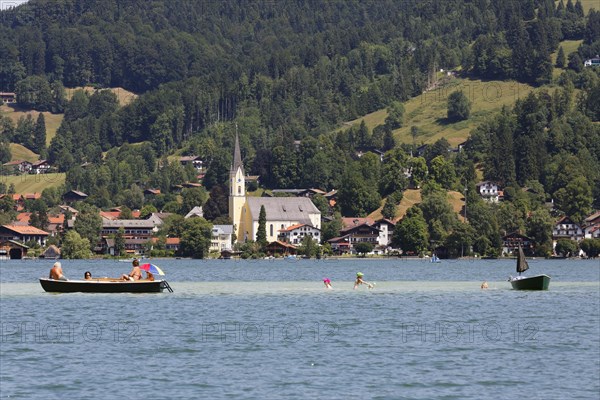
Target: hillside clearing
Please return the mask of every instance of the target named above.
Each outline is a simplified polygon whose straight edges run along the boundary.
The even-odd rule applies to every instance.
[[[40,193],[45,189],[51,187],[57,187],[65,183],[66,173],[49,173],[47,174],[26,174],[14,176],[0,176],[0,181],[4,183],[7,187],[14,183],[15,189],[15,193],[19,194],[32,193]]]
[[[117,98],[121,106],[125,106],[138,97],[138,95],[125,89],[119,87],[111,88],[100,89],[89,86],[83,87],[65,88],[66,95],[68,100],[70,100],[76,90],[83,90],[89,94],[93,94],[97,90],[109,90],[117,95]]]
[[[576,51],[583,41],[584,40],[567,40],[560,42],[560,48],[562,46],[566,61],[568,62],[568,58],[570,54]],[[554,67],[553,71],[553,79],[557,78],[567,69],[558,68]],[[558,53],[558,49],[551,54],[551,63],[555,66]]]
[[[598,11],[600,11],[600,5],[597,0],[581,0],[581,3],[583,7],[586,16],[588,15],[589,11],[593,8],[597,10]]]
[[[421,189],[407,189],[404,193],[403,198],[396,209],[396,217],[395,222],[399,221],[406,213],[409,208],[416,204],[422,203]],[[448,201],[462,222],[465,218],[461,215],[464,205],[464,197],[462,193],[454,191],[448,191],[447,193]],[[368,217],[377,220],[383,218],[381,211],[385,203],[384,199],[380,208],[368,215]]]
[[[31,162],[36,162],[39,158],[38,154],[35,153],[20,144],[10,143],[9,146],[12,156],[12,160],[23,160]]]
[[[15,125],[15,127],[20,117],[26,117],[29,113],[33,117],[34,124],[37,119],[40,112],[21,108],[16,105],[9,106],[5,104],[0,107],[0,112],[11,119]],[[53,114],[49,112],[43,112],[46,126],[46,144],[48,147],[57,130],[61,124],[64,116],[64,114]]]
[[[451,145],[455,146],[466,140],[470,132],[488,117],[501,110],[502,106],[512,106],[517,100],[526,96],[535,88],[531,86],[513,81],[485,81],[477,79],[453,78],[452,77],[446,85],[422,94],[404,103],[405,111],[405,117],[404,126],[394,131],[394,136],[402,143],[412,143],[411,126],[417,127],[419,132],[415,139],[415,143],[433,143],[442,138],[446,138]],[[463,90],[472,104],[471,116],[468,120],[455,123],[448,123],[446,119],[448,97],[452,92]],[[346,123],[345,126],[358,125],[364,120],[370,131],[378,125],[383,124],[387,115],[387,111],[382,109],[355,120]]]

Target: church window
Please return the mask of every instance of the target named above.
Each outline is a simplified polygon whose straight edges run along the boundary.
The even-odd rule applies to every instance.
[[[273,224],[270,224],[270,236],[273,236]]]
[[[238,194],[241,194],[241,186],[238,186]]]

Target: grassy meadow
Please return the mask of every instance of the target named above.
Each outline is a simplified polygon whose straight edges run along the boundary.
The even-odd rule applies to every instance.
[[[434,90],[426,92],[404,103],[405,111],[405,117],[404,126],[394,131],[394,136],[402,143],[410,143],[414,140],[411,135],[411,126],[418,127],[418,134],[415,139],[415,143],[433,143],[444,136],[453,147],[466,140],[470,131],[490,116],[501,110],[502,106],[512,106],[518,99],[527,96],[534,88],[528,85],[512,81],[486,81],[475,79],[451,78],[447,84]],[[468,120],[449,124],[446,118],[448,97],[452,92],[462,90],[472,102],[471,115]],[[345,124],[347,126],[360,124],[363,119],[370,130],[378,125],[383,124],[387,115],[387,111],[382,109]]]
[[[594,8],[596,11],[600,11],[600,4],[598,0],[581,0],[582,5],[586,16],[587,16],[590,10],[590,9]],[[566,4],[566,0],[564,3]]]
[[[404,193],[403,199],[401,201],[397,206],[396,211],[396,220],[401,219],[406,213],[409,208],[416,204],[419,204],[422,200],[421,189],[407,189]],[[458,215],[460,220],[464,220],[463,216],[460,214],[464,206],[464,197],[462,193],[454,191],[448,191],[447,195],[448,197],[448,201],[451,205],[453,209]],[[379,208],[367,216],[377,220],[383,217],[381,213],[385,200],[383,200],[380,208]]]
[[[23,160],[31,162],[36,162],[39,158],[38,154],[19,144],[11,143],[9,145],[11,152],[12,156],[12,160]]]
[[[36,121],[40,112],[34,110],[24,109],[14,105],[4,105],[0,106],[0,113],[10,118],[14,122],[15,127],[20,117],[26,117],[27,114],[31,114],[34,121]],[[56,132],[63,120],[64,114],[53,114],[49,112],[43,112],[46,126],[46,144],[49,145],[52,139],[56,134]],[[13,159],[16,159],[13,155]]]
[[[125,89],[118,87],[113,88],[106,88],[116,94],[120,105],[124,106],[128,104],[138,96],[136,94]],[[77,90],[83,90],[91,95],[94,91],[99,90],[91,86],[84,86],[86,87],[81,87],[65,88],[67,99],[70,100],[73,94]]]
[[[56,187],[65,184],[66,173],[49,173],[47,174],[41,174],[33,175],[27,174],[15,176],[0,176],[0,182],[3,182],[7,187],[14,183],[16,193],[20,194],[31,193],[41,193],[45,188],[52,187]]]

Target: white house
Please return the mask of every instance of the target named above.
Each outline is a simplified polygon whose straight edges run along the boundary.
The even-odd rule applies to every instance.
[[[379,229],[378,245],[382,247],[386,247],[390,246],[392,238],[395,225],[393,222],[387,219],[381,219],[376,221],[373,226]]]
[[[489,202],[498,203],[500,196],[500,192],[497,184],[493,182],[489,181],[485,181],[477,184],[476,186],[479,194],[484,200]]]
[[[570,219],[569,217],[565,216],[556,222],[554,226],[552,235],[553,243],[553,247],[555,246],[557,241],[561,239],[568,239],[573,240],[578,242],[584,238],[584,233],[581,227]]]
[[[202,171],[203,167],[203,163],[202,159],[198,156],[184,156],[179,158],[180,164],[185,167],[187,165],[192,165],[192,166],[195,170],[199,172]]]
[[[224,250],[231,249],[232,245],[233,225],[214,225],[212,231],[212,235],[211,242],[210,251],[220,251]]]
[[[587,239],[593,239],[600,238],[600,211],[597,211],[589,216],[585,219],[583,224],[584,236]]]
[[[46,160],[38,160],[32,164],[31,170],[30,172],[34,174],[40,174],[47,173],[50,169],[51,167]]]
[[[595,57],[584,61],[584,67],[595,66],[600,66],[600,56],[597,56]]]
[[[317,228],[308,224],[297,224],[279,230],[279,240],[290,244],[297,245],[301,244],[305,236],[309,236],[319,244],[321,240],[321,234],[320,229]]]

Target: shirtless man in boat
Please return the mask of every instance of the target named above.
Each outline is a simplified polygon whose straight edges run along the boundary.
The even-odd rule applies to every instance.
[[[50,279],[67,281],[65,280],[67,280],[66,276],[64,276],[61,264],[60,262],[56,262],[53,266],[50,271],[49,276]]]
[[[125,280],[136,281],[141,279],[142,277],[141,269],[139,267],[139,261],[135,258],[132,263],[133,267],[131,271],[128,275],[124,274],[122,275],[122,279]]]

